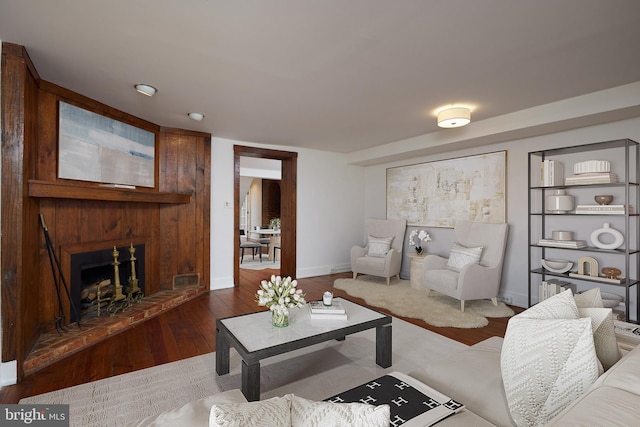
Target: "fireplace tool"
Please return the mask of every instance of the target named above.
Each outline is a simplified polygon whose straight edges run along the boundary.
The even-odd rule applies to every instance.
[[[58,259],[53,246],[43,215],[39,214],[40,221],[43,231],[48,254],[56,290],[59,308],[59,315],[55,320],[56,329],[59,333],[62,331],[67,332],[65,325],[65,318],[62,303],[61,292],[60,285],[58,281],[58,274],[60,278],[70,304],[71,309],[76,317],[76,324],[80,329],[80,317],[75,306],[74,302],[71,298],[69,290]]]

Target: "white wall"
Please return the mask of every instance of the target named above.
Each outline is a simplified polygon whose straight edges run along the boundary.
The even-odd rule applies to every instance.
[[[527,264],[528,252],[527,244],[528,222],[528,183],[527,179],[528,163],[528,152],[537,150],[565,146],[570,146],[618,139],[629,138],[640,142],[640,118],[622,121],[530,138],[516,140],[470,149],[453,151],[441,154],[367,167],[365,177],[365,217],[375,217],[384,218],[386,214],[386,168],[391,167],[452,158],[495,151],[507,150],[507,216],[510,227],[509,239],[501,292],[501,296],[510,297],[515,305],[526,307],[528,302],[527,294],[528,282]],[[452,229],[428,228],[433,240],[427,244],[427,252],[446,255],[453,239]],[[406,259],[403,263],[403,276],[408,277],[409,264]]]
[[[330,274],[334,271],[350,271],[349,252],[352,245],[362,243],[364,210],[364,167],[347,165],[345,155],[320,151],[279,146],[272,146],[212,137],[211,246],[211,289],[219,289],[233,286],[233,237],[234,217],[233,182],[234,144],[297,152],[297,278]]]

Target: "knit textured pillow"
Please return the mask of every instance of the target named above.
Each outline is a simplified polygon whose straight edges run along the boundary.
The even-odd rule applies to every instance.
[[[390,237],[382,238],[372,236],[368,236],[368,249],[367,256],[376,257],[385,257],[389,251],[394,237]]]
[[[322,427],[326,426],[339,427],[388,427],[390,424],[390,409],[389,405],[380,405],[376,406],[362,403],[342,403],[318,402],[305,399],[294,395],[291,401],[291,427]]]
[[[291,423],[291,411],[290,407],[291,395],[287,395],[283,397],[276,397],[261,401],[241,403],[228,403],[214,404],[211,408],[209,420],[209,427],[236,427],[289,426]]]
[[[447,267],[452,270],[459,272],[466,265],[472,263],[479,263],[482,253],[483,247],[473,247],[469,248],[457,243],[453,243],[447,263]]]
[[[517,426],[544,425],[589,389],[601,373],[601,366],[596,354],[590,318],[580,318],[572,293],[568,290],[543,301],[509,320],[501,352],[501,369],[505,393],[510,413]]]

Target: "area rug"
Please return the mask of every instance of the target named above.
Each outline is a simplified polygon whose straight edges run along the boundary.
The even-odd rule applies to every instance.
[[[489,300],[471,300],[465,302],[465,312],[460,312],[460,301],[431,290],[427,298],[426,292],[412,288],[408,280],[393,279],[388,287],[385,279],[367,275],[363,275],[355,279],[337,279],[334,283],[334,288],[343,290],[350,295],[363,299],[370,305],[386,309],[395,315],[420,319],[431,325],[441,327],[472,328],[485,327],[488,323],[487,317],[509,317],[514,315],[514,311],[501,302],[496,306]]]
[[[258,270],[269,269],[280,269],[280,260],[273,261],[267,258],[266,254],[264,254],[262,262],[257,258],[253,261],[250,256],[246,257],[240,265],[240,269]]]
[[[467,347],[462,344],[394,317],[392,327],[392,367],[382,368],[375,364],[375,329],[347,336],[344,341],[331,341],[264,360],[261,364],[261,399],[292,393],[310,399],[321,400],[393,371],[408,372],[425,366],[432,361],[444,358]],[[231,348],[230,373],[219,378],[215,372],[215,352],[134,372],[23,399],[19,403],[40,404],[70,404],[70,426],[120,426],[216,393],[241,387],[241,359],[235,350]],[[292,315],[292,325],[297,314],[307,314],[299,310]]]

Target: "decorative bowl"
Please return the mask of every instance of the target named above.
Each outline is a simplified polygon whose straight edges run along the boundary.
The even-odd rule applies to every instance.
[[[594,198],[595,202],[599,204],[600,205],[606,205],[610,204],[613,200],[613,196],[611,195],[595,195]]]
[[[570,270],[574,263],[564,260],[544,259],[541,262],[543,267],[547,270],[554,273],[564,273]]]

